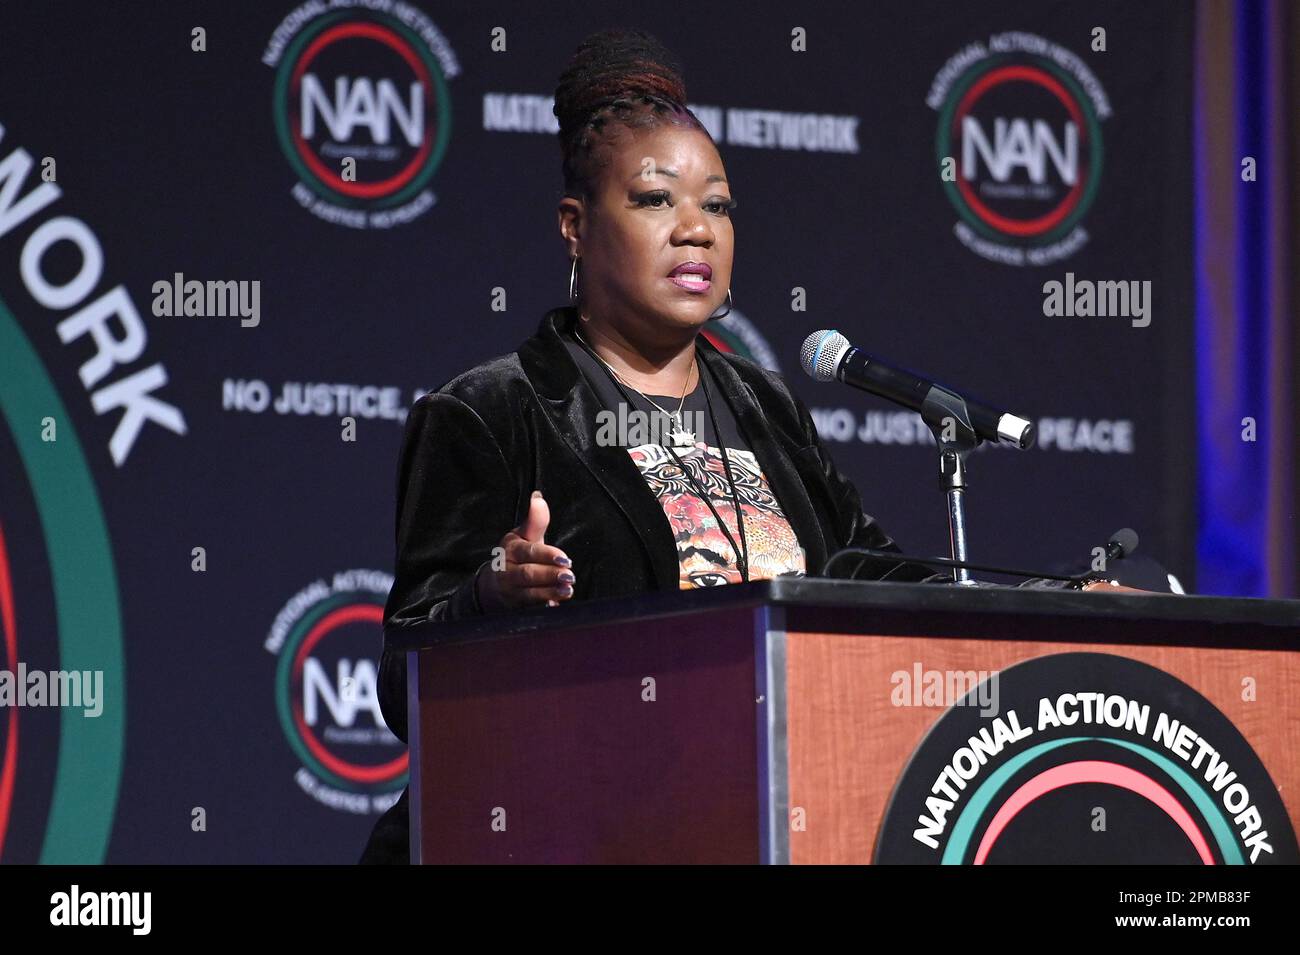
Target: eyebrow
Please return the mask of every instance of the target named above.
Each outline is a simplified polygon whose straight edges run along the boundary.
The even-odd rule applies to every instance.
[[[678,172],[670,168],[656,166],[656,173],[676,179],[680,178]],[[712,174],[705,179],[706,183],[722,182],[727,183],[725,177],[719,174]],[[641,176],[640,171],[628,180],[633,181]]]

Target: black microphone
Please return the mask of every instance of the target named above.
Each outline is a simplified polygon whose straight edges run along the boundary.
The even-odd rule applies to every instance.
[[[1131,555],[1136,551],[1139,541],[1137,533],[1133,529],[1125,527],[1112,534],[1104,548],[1103,564],[1107,568],[1111,562],[1120,560]],[[1098,573],[1092,571],[1088,573]],[[1089,576],[1085,574],[1081,577]]]
[[[1012,444],[1021,449],[1031,448],[1035,439],[1034,425],[1022,416],[998,411],[971,400],[962,398],[950,389],[907,371],[891,367],[850,344],[844,336],[835,330],[819,330],[808,336],[801,349],[801,363],[805,371],[818,382],[837,380],[919,412],[929,397],[938,397],[944,394],[953,395],[964,401],[969,412],[971,425],[981,439]]]
[[[1130,556],[1136,551],[1139,541],[1137,533],[1133,529],[1125,527],[1112,534],[1105,549],[1105,556],[1107,561],[1120,559]]]

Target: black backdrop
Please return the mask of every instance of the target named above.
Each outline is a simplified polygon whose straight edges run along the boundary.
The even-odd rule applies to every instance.
[[[395,466],[403,411],[417,393],[518,344],[567,293],[568,266],[554,222],[561,176],[548,99],[566,59],[586,32],[611,24],[651,29],[683,59],[691,104],[724,119],[716,134],[738,208],[733,292],[738,315],[716,333],[724,345],[772,357],[813,410],[838,461],[887,530],[914,552],[945,553],[946,526],[933,445],[860,440],[855,429],[886,404],[802,376],[797,349],[807,332],[826,326],[899,363],[1041,419],[1128,422],[1131,450],[983,450],[972,458],[968,519],[974,559],[1042,566],[1082,559],[1117,526],[1137,527],[1144,547],[1189,582],[1192,532],[1189,100],[1190,9],[1183,2],[876,2],[821,9],[768,3],[677,10],[620,2],[531,5],[173,3],[13,5],[0,36],[0,407],[0,592],[7,667],[103,670],[104,713],[11,707],[0,721],[6,760],[0,782],[0,857],[5,861],[353,861],[376,815],[402,786],[401,749],[376,720],[370,680],[380,644],[378,614],[391,570]],[[1047,216],[1075,183],[1083,196],[1065,218],[1078,249],[1049,265],[994,262],[959,241],[957,222],[1014,254],[1041,240],[992,229],[952,201],[938,165],[940,111],[989,60],[953,64],[952,87],[926,103],[945,64],[974,43],[1045,80],[1003,83],[972,109],[992,143],[997,117],[1041,119],[1061,146],[1071,103],[1082,145],[1073,184],[1048,157],[1035,199],[999,196],[984,164],[958,170],[1004,218]],[[374,128],[354,125],[331,154],[327,120],[342,123],[334,80],[366,75],[407,101],[413,76],[428,107],[413,145],[390,108],[390,153],[375,152]],[[1153,321],[1044,316],[1044,281],[1078,279],[1151,281]],[[154,284],[185,279],[260,282],[260,319],[154,315]],[[85,384],[95,346],[71,319],[100,297],[139,312],[133,347]],[[284,415],[273,404],[286,382],[368,386],[346,441],[342,407]],[[362,186],[405,173],[415,178],[356,199],[303,171],[308,152],[330,164],[355,153]],[[303,106],[293,68],[304,61],[330,102],[315,101],[315,140],[295,146]],[[137,434],[107,388],[126,378],[155,397]],[[374,215],[415,201],[418,215],[386,229]],[[328,209],[352,210],[366,228],[324,220]],[[44,158],[54,159],[56,193],[41,186]],[[1057,54],[1001,47],[1057,43]],[[806,52],[790,49],[795,28],[806,30]],[[806,311],[791,310],[793,288],[805,290]],[[62,297],[32,286],[31,267]],[[1026,188],[1029,166],[1002,178]],[[1094,27],[1106,30],[1106,51],[1094,51]]]

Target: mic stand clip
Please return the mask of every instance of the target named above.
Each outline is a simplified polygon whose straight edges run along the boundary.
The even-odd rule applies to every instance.
[[[952,557],[954,561],[966,563],[968,553],[965,518],[966,468],[966,455],[983,441],[973,428],[965,399],[938,386],[930,388],[921,408],[922,418],[933,433],[940,449],[940,466],[941,482],[946,495]],[[954,582],[961,585],[975,585],[967,568],[953,567]]]

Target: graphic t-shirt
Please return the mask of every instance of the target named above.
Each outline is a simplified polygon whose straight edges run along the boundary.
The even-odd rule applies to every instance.
[[[621,392],[608,371],[571,333],[564,335],[567,348],[607,410],[597,434],[599,442],[611,441],[625,447],[666,515],[676,542],[680,566],[679,587],[688,589],[742,582],[735,546],[748,551],[749,580],[768,579],[782,574],[805,575],[804,553],[717,383],[703,360],[697,361],[698,375],[692,373],[692,388],[681,407],[685,430],[696,434],[693,446],[675,447],[670,436],[671,421],[642,395],[624,384]],[[720,448],[725,447],[744,525],[744,544],[737,528],[735,505]],[[670,414],[676,412],[682,395],[647,395]],[[695,487],[702,488],[731,536],[731,542]],[[720,437],[714,430],[712,417],[716,417]],[[682,473],[683,466],[694,479],[694,483]],[[665,446],[673,446],[675,458]]]

